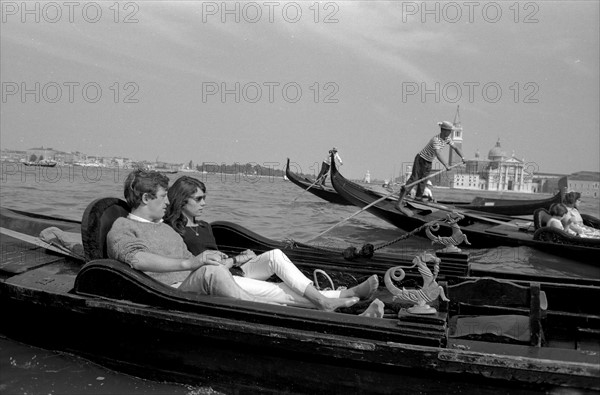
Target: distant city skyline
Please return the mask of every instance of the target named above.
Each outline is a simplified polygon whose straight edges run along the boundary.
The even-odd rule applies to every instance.
[[[41,145],[100,155],[175,162],[255,163],[284,165],[288,157],[306,173],[314,174],[330,148],[336,146],[345,163],[340,172],[351,178],[363,178],[368,169],[372,178],[383,179],[400,174],[438,130],[437,121],[451,120],[460,104],[465,157],[473,158],[477,150],[483,158],[499,138],[504,149],[543,172],[567,174],[583,170],[600,171],[600,51],[599,2],[581,1],[525,2],[400,2],[372,1],[298,2],[172,2],[93,3],[102,12],[87,15],[81,6],[72,12],[60,3],[62,14],[44,13],[42,2],[28,12],[16,1],[12,12],[3,14],[1,45],[2,91],[0,133],[2,147],[25,149]]]
[[[33,148],[22,150],[23,149],[3,148],[1,150],[3,160],[5,152],[23,152],[27,156],[27,152],[40,150],[55,151],[64,154],[78,154],[86,158],[86,160],[82,159],[75,161],[71,160],[66,163],[105,160],[123,160],[130,164],[134,163],[157,164],[164,164],[170,167],[187,167],[191,161],[195,168],[204,164],[208,166],[221,165],[231,166],[238,165],[244,166],[249,164],[261,166],[267,168],[272,168],[285,171],[285,163],[281,165],[273,162],[269,162],[264,165],[256,162],[246,162],[234,161],[226,163],[224,162],[209,162],[211,161],[197,162],[192,160],[171,162],[157,160],[134,158],[126,156],[125,157],[109,155],[103,156],[97,155],[93,155],[78,151],[70,151],[58,149],[51,147],[31,147]],[[599,171],[582,169],[570,173],[552,172],[546,172],[541,169],[533,174],[538,176],[561,175],[569,175],[587,173],[599,174]],[[389,180],[389,178],[381,177],[371,177],[370,171],[367,170],[363,176],[356,177],[353,179],[364,179],[368,171],[369,178],[375,181],[380,181]],[[397,178],[407,177],[410,173],[410,167],[401,174],[396,175]],[[467,159],[470,161],[477,161],[477,156]],[[303,172],[302,174],[310,176],[312,173]],[[294,163],[294,169],[298,165]],[[27,160],[26,156],[21,159]]]

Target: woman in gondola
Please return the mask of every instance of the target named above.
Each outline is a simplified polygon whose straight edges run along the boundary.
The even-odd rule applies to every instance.
[[[221,253],[221,264],[228,268],[239,267],[244,275],[234,275],[234,279],[242,289],[254,296],[276,303],[306,307],[314,307],[325,310],[334,310],[340,307],[348,307],[363,299],[369,299],[378,287],[378,280],[375,274],[362,283],[350,289],[334,291],[318,291],[310,280],[304,276],[285,254],[279,248],[257,255],[249,249],[235,256],[228,256]],[[219,251],[210,224],[197,218],[201,215],[206,202],[206,188],[203,182],[191,177],[183,176],[174,182],[168,191],[169,205],[164,219],[183,239],[188,249],[194,256],[207,251]],[[267,281],[274,273],[284,282],[275,283]]]
[[[581,193],[579,192],[571,191],[566,193],[563,199],[565,205],[568,211],[564,220],[569,223],[569,228],[581,237],[600,238],[600,230],[586,225],[583,223],[583,219],[579,211],[579,206],[581,202]]]

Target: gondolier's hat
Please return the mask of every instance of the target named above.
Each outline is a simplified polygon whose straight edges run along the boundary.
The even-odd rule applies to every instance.
[[[454,130],[454,126],[451,122],[447,121],[441,121],[443,122],[438,122],[438,126],[439,125],[441,129],[450,130],[450,131]]]
[[[338,151],[336,147],[333,147],[332,150],[333,152],[337,152]]]

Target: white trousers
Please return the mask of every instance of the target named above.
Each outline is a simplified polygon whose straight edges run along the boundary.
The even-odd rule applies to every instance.
[[[244,273],[245,277],[237,276],[233,276],[237,284],[250,295],[268,300],[272,302],[294,306],[309,307],[315,307],[312,302],[303,296],[307,287],[314,283],[302,273],[281,250],[275,249],[257,256],[240,267]],[[341,291],[320,291],[320,293],[329,298],[339,298]],[[273,274],[277,275],[283,282],[280,283],[266,282]]]

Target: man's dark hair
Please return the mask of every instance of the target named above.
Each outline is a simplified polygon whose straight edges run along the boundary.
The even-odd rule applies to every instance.
[[[549,211],[549,213],[553,216],[563,217],[568,211],[565,205],[561,203],[555,203],[550,206]]]
[[[167,176],[159,172],[151,170],[138,169],[131,172],[125,180],[124,183],[124,196],[131,209],[134,209],[140,206],[144,194],[148,194],[150,197],[155,198],[159,187],[163,187],[166,191],[168,188],[169,180]]]

